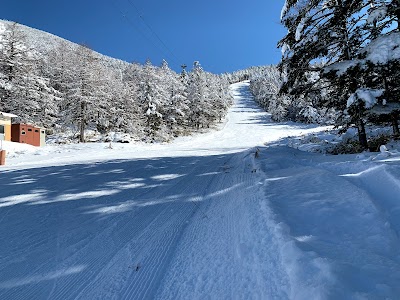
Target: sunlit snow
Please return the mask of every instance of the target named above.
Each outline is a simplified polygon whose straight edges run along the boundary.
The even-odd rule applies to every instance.
[[[0,299],[396,299],[400,293],[400,153],[388,145],[378,154],[369,153],[335,156],[299,151],[313,149],[312,142],[329,139],[328,127],[291,123],[272,123],[269,115],[257,107],[248,89],[248,82],[232,85],[235,104],[218,130],[189,137],[183,137],[166,144],[92,144],[52,145],[40,148],[8,142],[3,145],[8,152],[6,163],[0,170]]]

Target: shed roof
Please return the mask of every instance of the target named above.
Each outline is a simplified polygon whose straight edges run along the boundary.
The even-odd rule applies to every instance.
[[[0,111],[0,115],[5,117],[14,118],[19,117],[17,115],[9,113],[1,112]]]
[[[45,127],[34,125],[36,124],[26,123],[15,123],[11,125],[14,126],[22,126],[33,127],[37,129],[46,129]]]

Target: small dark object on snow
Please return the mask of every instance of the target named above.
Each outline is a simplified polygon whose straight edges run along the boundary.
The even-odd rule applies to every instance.
[[[258,148],[257,147],[255,154],[255,158],[258,158],[260,153],[260,149]]]
[[[141,267],[140,264],[136,264],[138,265],[132,265],[127,268],[134,269],[137,273]]]
[[[256,173],[257,169],[254,169],[250,172],[252,173]]]

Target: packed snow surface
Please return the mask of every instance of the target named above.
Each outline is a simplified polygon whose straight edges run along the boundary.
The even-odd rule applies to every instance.
[[[383,146],[380,154],[329,156],[301,151],[289,146],[287,136],[319,135],[323,138],[325,128],[292,123],[272,123],[268,114],[257,107],[249,93],[248,82],[231,85],[235,103],[219,130],[196,136],[181,138],[169,144],[90,144],[56,145],[39,148],[4,142],[3,147],[8,151],[7,165],[0,168],[0,299],[396,299],[400,293],[400,172],[398,154]]]

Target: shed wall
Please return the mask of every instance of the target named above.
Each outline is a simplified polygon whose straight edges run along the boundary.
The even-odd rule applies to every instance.
[[[43,143],[41,136],[41,128],[26,124],[12,124],[12,141],[16,142],[29,144],[35,146],[41,146]]]

